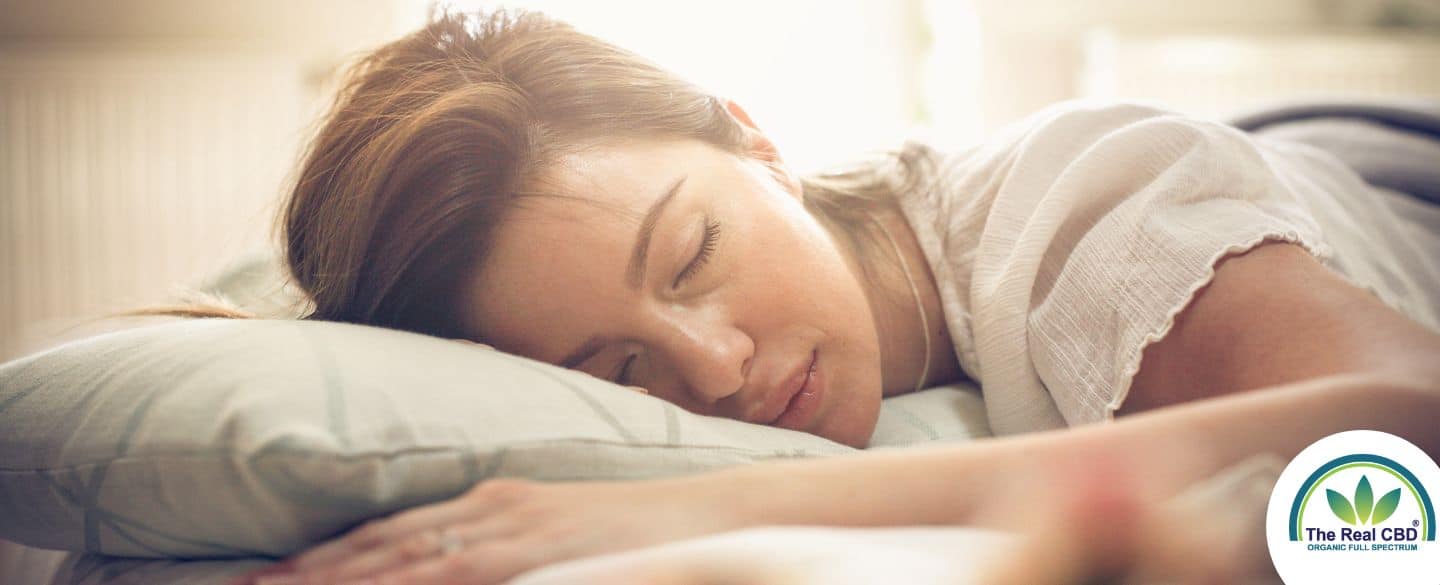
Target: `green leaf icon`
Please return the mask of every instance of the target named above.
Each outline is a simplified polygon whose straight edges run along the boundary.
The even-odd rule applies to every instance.
[[[1372,524],[1379,524],[1393,514],[1397,507],[1400,499],[1400,489],[1396,488],[1385,495],[1379,500],[1374,509],[1373,513]]]
[[[1353,508],[1348,500],[1341,494],[1331,489],[1326,490],[1329,504],[1332,511],[1338,518],[1352,525],[1356,524],[1356,520]]]
[[[1358,520],[1361,525],[1367,522],[1370,518],[1373,505],[1373,494],[1372,489],[1367,477],[1363,475],[1356,489],[1354,497],[1354,505]]]

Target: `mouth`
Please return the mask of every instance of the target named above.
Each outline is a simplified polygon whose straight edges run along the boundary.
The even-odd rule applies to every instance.
[[[785,407],[770,425],[793,430],[801,430],[809,423],[818,407],[824,388],[823,379],[820,375],[818,356],[818,350],[815,350],[798,386],[789,398]]]

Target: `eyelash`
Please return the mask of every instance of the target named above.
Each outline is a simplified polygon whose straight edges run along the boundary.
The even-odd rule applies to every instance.
[[[716,247],[720,233],[720,222],[707,220],[700,250],[695,257],[682,271],[676,279],[674,286],[677,287],[693,276],[708,262]]]

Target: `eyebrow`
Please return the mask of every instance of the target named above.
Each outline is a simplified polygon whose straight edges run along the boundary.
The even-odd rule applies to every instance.
[[[626,273],[626,284],[633,290],[639,290],[644,281],[650,244],[660,218],[668,204],[673,200],[688,176],[681,176],[668,187],[648,209],[638,229],[635,245],[629,261]],[[594,356],[603,348],[605,339],[593,336],[560,361],[560,366],[572,369]]]
[[[681,186],[688,176],[682,176],[669,186],[667,190],[650,207],[640,225],[634,249],[632,253],[627,271],[627,282],[632,290],[638,290],[643,282],[650,243],[660,217],[667,205],[671,202]]]

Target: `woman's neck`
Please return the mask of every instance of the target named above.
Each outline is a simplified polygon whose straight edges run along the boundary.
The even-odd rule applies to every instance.
[[[923,388],[953,382],[964,378],[950,338],[937,285],[927,260],[909,224],[898,211],[876,212],[875,219],[883,224],[893,238],[914,281],[915,292],[883,231],[877,234],[880,247],[862,255],[874,262],[876,283],[865,283],[881,346],[883,396],[890,396],[908,393],[914,390],[925,362],[926,341],[924,337],[921,317],[917,311],[914,296],[918,291],[928,329],[924,334],[929,337],[930,362]]]

